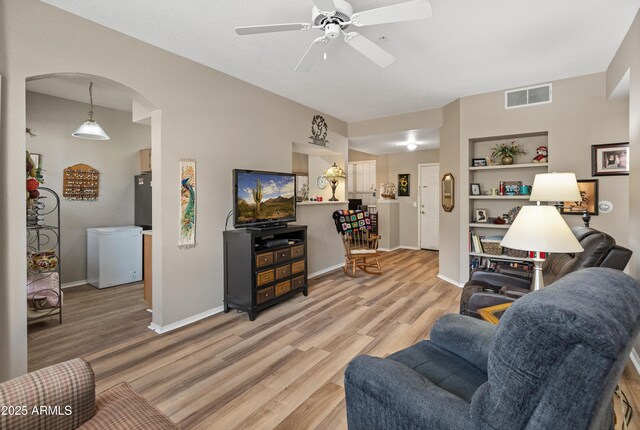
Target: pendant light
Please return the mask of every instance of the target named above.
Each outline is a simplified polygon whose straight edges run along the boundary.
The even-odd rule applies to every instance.
[[[93,99],[92,95],[93,82],[90,82],[89,88],[90,102],[90,109],[88,113],[88,118],[72,135],[76,137],[84,139],[97,140],[109,140],[109,137],[100,126],[93,117],[94,112]]]

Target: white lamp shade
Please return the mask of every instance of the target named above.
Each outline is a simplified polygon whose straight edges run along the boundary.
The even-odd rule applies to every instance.
[[[575,175],[574,173],[547,173],[543,174],[538,174],[535,176],[529,201],[552,202],[562,202],[569,201],[573,202],[582,200]]]
[[[100,126],[96,121],[86,120],[72,135],[72,136],[85,139],[96,140],[109,140],[109,137]]]
[[[584,250],[556,208],[552,206],[523,206],[501,243],[502,246],[514,249],[541,252],[557,252],[576,253]]]

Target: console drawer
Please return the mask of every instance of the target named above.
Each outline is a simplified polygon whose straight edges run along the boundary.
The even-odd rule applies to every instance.
[[[261,286],[271,282],[275,279],[274,271],[275,270],[271,269],[270,270],[262,271],[263,272],[258,272],[256,276],[256,286]]]
[[[256,300],[258,304],[260,304],[272,299],[275,297],[274,292],[274,287],[272,286],[267,288],[260,290],[257,291],[257,296]]]
[[[275,271],[276,271],[275,275],[276,279],[282,279],[287,277],[291,275],[292,269],[291,270],[291,265],[287,264],[288,265],[276,267]]]
[[[297,261],[292,263],[291,266],[291,273],[294,274],[302,272],[306,271],[305,270],[305,261],[303,260],[299,261]]]
[[[278,250],[274,252],[275,256],[275,258],[274,259],[276,263],[279,262],[285,261],[291,259],[291,248],[287,248],[285,249]]]
[[[295,258],[300,257],[304,255],[304,245],[296,245],[298,246],[293,246],[291,249],[291,258]]]
[[[289,280],[276,284],[275,289],[275,296],[277,297],[291,291],[291,282],[292,281]]]
[[[304,275],[296,277],[292,281],[292,288],[295,289],[302,287],[306,284],[305,283]]]
[[[270,265],[272,264],[274,259],[273,252],[268,252],[266,253],[261,253],[256,255],[256,267],[258,268]]]

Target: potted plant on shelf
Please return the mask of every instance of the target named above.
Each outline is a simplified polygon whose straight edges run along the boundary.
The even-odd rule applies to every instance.
[[[526,152],[514,141],[497,144],[493,147],[492,157],[496,159],[500,158],[502,165],[509,165],[513,164],[514,156],[526,154]]]

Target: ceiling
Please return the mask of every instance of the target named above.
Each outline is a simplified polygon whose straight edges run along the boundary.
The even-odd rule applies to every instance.
[[[349,148],[375,155],[381,155],[407,151],[406,145],[411,142],[415,143],[419,146],[415,150],[423,150],[439,148],[439,129],[419,129],[372,136],[353,138],[349,138]]]
[[[241,79],[285,97],[349,122],[443,106],[459,97],[604,71],[613,57],[640,6],[639,0],[432,0],[433,17],[428,20],[374,26],[357,30],[398,58],[391,66],[381,69],[338,39],[333,41],[327,49],[328,58],[306,73],[293,73],[294,68],[312,41],[321,34],[318,30],[239,36],[233,31],[236,26],[310,21],[312,0],[233,0],[181,0],[41,0],[50,4]],[[397,0],[351,0],[355,11],[401,3]]]

